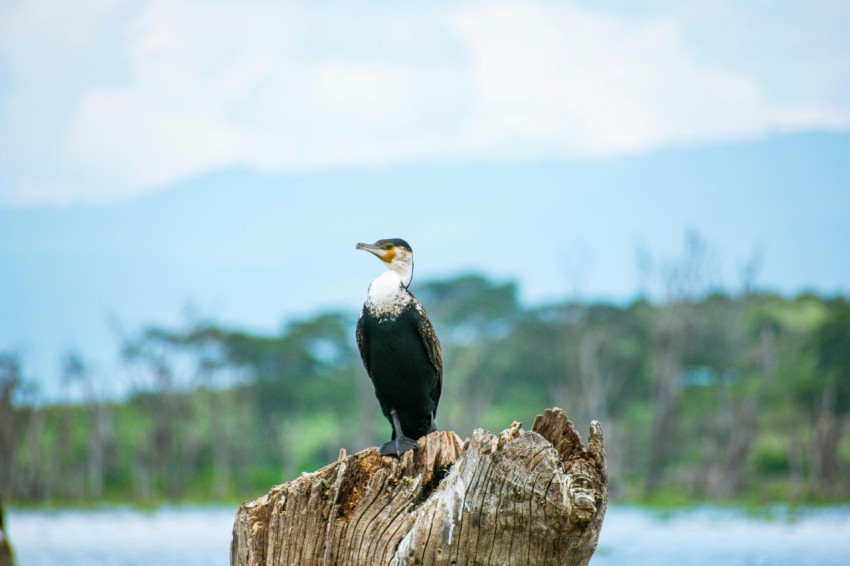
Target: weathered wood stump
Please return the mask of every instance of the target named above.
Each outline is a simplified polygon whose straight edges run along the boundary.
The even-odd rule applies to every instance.
[[[272,489],[268,494],[238,508],[231,547],[231,565],[313,565],[446,564],[585,565],[595,550],[607,504],[607,479],[601,426],[596,422],[591,423],[587,448],[563,410],[550,408],[536,419],[531,431],[524,431],[517,421],[497,437],[478,428],[464,444],[454,432],[435,432],[419,440],[418,449],[404,454],[403,458],[381,457],[373,447],[347,457],[342,452],[337,462]]]

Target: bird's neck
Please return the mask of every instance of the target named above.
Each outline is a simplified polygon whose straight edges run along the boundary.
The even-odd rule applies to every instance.
[[[388,266],[391,271],[397,274],[402,284],[405,288],[409,287],[412,280],[413,272],[413,265],[412,258],[407,259],[396,259],[393,263]]]
[[[366,306],[369,311],[381,318],[396,318],[412,299],[402,279],[394,269],[384,273],[372,281],[368,291]]]

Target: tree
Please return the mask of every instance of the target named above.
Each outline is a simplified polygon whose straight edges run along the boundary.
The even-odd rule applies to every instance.
[[[695,306],[700,294],[706,290],[708,261],[705,243],[696,233],[688,233],[686,240],[686,245],[683,257],[665,267],[663,277],[663,298],[656,317],[654,344],[654,381],[653,394],[654,418],[650,435],[650,452],[645,478],[645,492],[652,494],[664,483],[665,469],[670,453],[678,423],[684,361],[684,357],[692,337],[698,311]]]
[[[11,492],[15,471],[15,452],[21,437],[21,420],[17,409],[13,404],[13,399],[22,385],[21,369],[19,359],[13,352],[0,352],[0,494]]]
[[[815,330],[811,344],[816,361],[817,377],[804,394],[811,405],[815,416],[812,462],[812,475],[822,495],[831,495],[835,493],[841,473],[838,451],[845,429],[847,417],[850,412],[850,301],[842,297],[827,302],[828,314]]]
[[[104,492],[104,478],[108,465],[107,458],[113,442],[112,417],[110,406],[107,402],[102,392],[98,392],[95,383],[95,379],[90,368],[79,353],[70,351],[62,358],[62,372],[64,380],[68,383],[77,383],[83,390],[83,399],[89,414],[89,420],[87,430],[86,471],[88,496],[95,500],[100,499]]]
[[[3,503],[2,490],[0,490],[0,566],[13,566],[14,562],[12,550],[5,532]]]
[[[756,292],[755,280],[759,265],[759,256],[755,253],[745,264],[741,272],[741,287],[737,294],[730,296],[716,291],[701,301],[700,308],[703,312],[700,327],[694,341],[695,361],[711,373],[712,382],[702,386],[711,389],[713,401],[706,409],[703,439],[704,452],[697,481],[703,493],[714,498],[728,498],[741,493],[744,488],[748,462],[759,428],[759,412],[766,394],[775,379],[778,366],[778,324],[774,317],[765,312]]]
[[[141,432],[140,445],[135,447],[135,475],[140,497],[149,497],[161,483],[167,497],[176,497],[182,490],[184,479],[195,464],[194,459],[198,456],[196,447],[183,445],[179,427],[182,415],[188,410],[185,400],[178,392],[177,372],[184,373],[180,369],[180,362],[186,365],[187,360],[180,359],[180,352],[175,346],[174,333],[158,328],[148,328],[134,339],[126,339],[123,344],[123,358],[128,367],[138,370],[134,373],[134,394],[130,401],[145,413],[147,424]]]

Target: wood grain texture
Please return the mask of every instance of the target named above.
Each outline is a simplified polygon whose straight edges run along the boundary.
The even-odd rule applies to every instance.
[[[549,409],[537,418],[531,431],[526,431],[516,422],[497,436],[479,429],[465,443],[453,432],[434,432],[419,440],[418,449],[399,458],[379,456],[375,447],[344,457],[324,468],[273,488],[267,495],[239,507],[234,525],[231,553],[231,565],[455,564],[586,565],[595,549],[607,503],[607,481],[601,425],[592,422],[587,448],[562,409]]]

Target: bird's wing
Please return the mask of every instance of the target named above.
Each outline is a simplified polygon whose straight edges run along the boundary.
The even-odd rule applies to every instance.
[[[356,339],[361,358],[364,366],[367,372],[371,377],[368,359],[367,339],[365,330],[365,326],[363,322],[363,313],[362,310],[356,326]]]
[[[435,331],[427,316],[425,311],[420,303],[416,300],[416,308],[419,314],[418,331],[427,352],[429,359],[437,374],[438,378],[437,386],[432,393],[432,398],[436,404],[439,400],[441,392],[443,368],[442,367],[442,356],[440,343]]]

